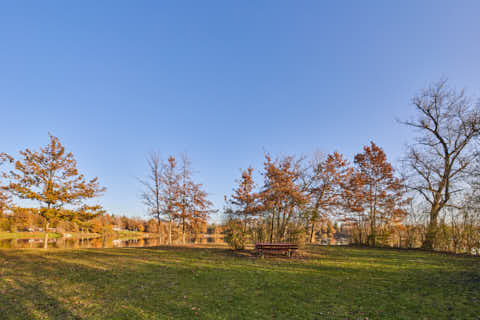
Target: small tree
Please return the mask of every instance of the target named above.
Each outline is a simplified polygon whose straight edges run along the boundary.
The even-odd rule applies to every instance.
[[[186,242],[185,236],[187,229],[199,224],[201,222],[206,222],[208,215],[211,211],[210,208],[212,204],[207,198],[207,193],[203,190],[203,186],[194,182],[193,179],[193,174],[191,170],[191,163],[187,156],[182,154],[180,173],[179,175],[180,179],[178,191],[178,197],[176,203],[178,210],[175,215],[175,216],[180,222],[182,230],[182,244]]]
[[[163,166],[161,180],[162,186],[160,195],[161,195],[162,210],[163,215],[168,219],[169,223],[168,234],[169,244],[172,244],[172,225],[174,221],[178,215],[178,203],[180,187],[179,184],[180,176],[177,171],[178,169],[176,160],[174,156],[170,156],[167,162],[162,165]]]
[[[313,241],[315,227],[317,222],[324,219],[340,204],[343,193],[343,187],[345,183],[350,178],[352,171],[348,161],[344,159],[342,154],[336,152],[324,158],[317,155],[314,159],[312,165],[312,174],[307,181],[310,198],[310,206],[306,211],[309,215],[307,220],[310,225],[310,242]]]
[[[361,213],[367,215],[367,219],[370,223],[370,245],[376,246],[377,230],[377,225],[392,222],[399,222],[405,217],[406,211],[404,208],[407,202],[404,198],[405,188],[400,179],[395,177],[393,168],[387,160],[386,155],[383,150],[371,141],[370,146],[364,146],[364,152],[356,155],[354,161],[356,168],[352,181],[353,195],[355,198],[350,209],[355,212]]]
[[[244,250],[247,242],[246,234],[243,229],[244,227],[242,221],[229,217],[225,225],[225,240],[229,245],[229,246],[235,250]]]
[[[21,159],[16,161],[14,169],[9,174],[10,182],[7,189],[18,198],[37,201],[40,205],[39,214],[45,218],[45,240],[44,247],[47,248],[48,238],[48,230],[50,223],[60,220],[73,220],[82,221],[90,219],[101,212],[101,208],[97,206],[86,206],[83,202],[88,199],[95,198],[104,192],[105,188],[100,187],[96,178],[88,180],[76,170],[77,164],[72,153],[67,153],[57,137],[50,135],[50,143],[39,151],[32,151],[28,149],[20,152]],[[75,210],[70,207],[81,206]],[[71,208],[65,208],[66,204]]]
[[[262,211],[269,213],[270,225],[270,243],[274,240],[280,241],[285,240],[288,225],[304,207],[308,201],[308,195],[304,186],[301,182],[302,173],[301,160],[296,160],[293,156],[288,156],[275,160],[272,159],[270,155],[266,154],[264,165],[264,189],[259,193],[259,198],[262,203]]]
[[[158,226],[157,230],[160,238],[162,238],[161,229],[161,218],[164,213],[162,209],[162,186],[164,185],[162,168],[161,159],[159,154],[155,152],[152,152],[147,159],[147,161],[149,172],[148,176],[144,179],[139,179],[140,183],[144,186],[144,190],[141,195],[144,205],[146,205],[148,209],[148,214],[157,220]]]
[[[242,222],[242,227],[243,233],[247,234],[247,228],[250,220],[257,214],[258,210],[258,206],[256,202],[258,198],[258,195],[255,191],[255,183],[253,179],[253,169],[254,168],[250,167],[246,170],[242,171],[241,179],[237,181],[238,185],[233,191],[233,193],[228,203],[234,207],[227,211],[228,216],[229,215],[240,218]]]

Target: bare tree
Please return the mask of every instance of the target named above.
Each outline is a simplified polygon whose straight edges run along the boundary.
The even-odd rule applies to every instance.
[[[470,184],[471,189],[471,193],[473,193],[468,196],[470,200],[471,203],[472,199],[478,203],[480,203],[480,142],[477,138],[476,141],[476,148],[475,146],[476,153],[473,165],[469,171],[468,183]]]
[[[145,179],[139,179],[140,183],[144,186],[144,190],[141,194],[141,198],[144,204],[147,206],[149,215],[156,219],[158,224],[158,229],[159,237],[162,238],[161,224],[162,212],[162,194],[161,196],[162,188],[162,170],[163,166],[161,162],[161,158],[158,152],[153,152],[148,155],[147,161],[149,172]]]
[[[412,102],[419,115],[416,119],[403,122],[405,124],[416,129],[419,133],[414,144],[408,146],[404,163],[406,170],[409,187],[423,196],[429,205],[429,225],[423,247],[431,250],[434,246],[434,242],[437,232],[439,212],[447,206],[454,206],[452,196],[462,190],[462,179],[469,168],[475,156],[472,146],[472,140],[480,134],[480,105],[473,103],[471,99],[466,96],[463,90],[459,92],[449,87],[446,80],[442,80],[425,89],[418,95],[413,98]]]

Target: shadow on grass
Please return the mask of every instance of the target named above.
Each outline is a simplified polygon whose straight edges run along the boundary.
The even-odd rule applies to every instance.
[[[7,319],[190,319],[196,316],[206,319],[337,318],[345,319],[362,317],[399,319],[425,316],[431,319],[472,317],[480,312],[480,270],[471,261],[426,254],[395,253],[391,251],[367,250],[352,248],[336,248],[305,249],[312,254],[312,259],[250,259],[247,253],[243,255],[224,248],[203,248],[159,246],[146,248],[60,250],[56,251],[0,251],[0,309]]]
[[[69,310],[68,306],[66,306],[56,297],[46,292],[40,284],[18,280],[14,280],[13,283],[2,284],[2,295],[0,295],[0,309],[2,319],[83,319],[76,315]]]

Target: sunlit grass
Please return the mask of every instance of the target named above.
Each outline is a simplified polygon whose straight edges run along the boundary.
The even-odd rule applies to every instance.
[[[0,313],[4,319],[254,319],[477,319],[480,315],[480,258],[456,257],[418,251],[403,251],[338,247],[313,247],[306,250],[297,259],[275,258],[258,259],[247,253],[237,254],[223,248],[162,247],[156,248],[91,249],[73,250],[0,250]]]

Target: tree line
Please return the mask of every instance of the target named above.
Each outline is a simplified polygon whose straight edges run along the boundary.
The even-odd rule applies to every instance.
[[[289,155],[274,157],[267,153],[260,174],[262,181],[255,181],[252,166],[243,171],[231,196],[227,198],[225,214],[229,241],[233,247],[242,248],[249,242],[270,241],[313,242],[319,222],[332,219],[340,223],[340,230],[349,237],[351,242],[366,245],[392,245],[400,247],[433,249],[458,252],[480,252],[480,162],[478,150],[478,139],[480,131],[480,104],[465,94],[464,90],[459,91],[450,87],[446,80],[441,80],[420,91],[411,101],[417,113],[415,118],[400,122],[415,130],[416,138],[408,147],[399,167],[395,170],[381,147],[372,142],[355,155],[351,164],[339,151],[328,155],[316,154],[309,158]]]
[[[149,209],[148,213],[153,219],[131,218],[107,213],[100,204],[90,204],[92,200],[102,195],[107,189],[99,185],[98,178],[88,179],[77,170],[77,163],[72,153],[67,152],[57,137],[49,135],[49,144],[37,151],[27,149],[19,151],[19,156],[15,158],[5,153],[0,153],[0,164],[9,168],[1,173],[2,182],[0,190],[0,231],[45,231],[44,248],[48,247],[48,231],[53,229],[58,232],[72,232],[93,233],[107,235],[124,230],[140,232],[156,233],[161,236],[168,235],[168,243],[181,238],[185,244],[187,235],[196,237],[200,233],[207,233],[207,220],[212,204],[207,198],[207,194],[201,184],[194,182],[190,159],[182,154],[178,163],[174,156],[170,156],[166,162],[162,162],[157,154],[152,154],[148,161],[151,176],[140,180],[145,189],[141,196],[144,203]],[[35,207],[24,207],[33,202]],[[15,204],[14,199],[21,200]]]
[[[243,249],[248,243],[263,242],[315,242],[320,234],[332,238],[341,236],[348,237],[350,242],[369,246],[389,245],[461,252],[469,252],[480,249],[480,159],[478,149],[480,126],[480,104],[462,90],[457,90],[449,86],[447,80],[441,80],[422,90],[411,99],[416,116],[401,123],[415,131],[415,139],[408,146],[399,166],[394,168],[383,149],[372,141],[350,160],[338,151],[329,154],[315,153],[310,156],[280,155],[264,154],[263,168],[249,167],[242,171],[231,194],[225,198],[223,230],[232,246]],[[204,186],[196,181],[191,161],[186,154],[162,159],[158,153],[152,153],[147,157],[148,175],[138,181],[144,187],[140,199],[146,207],[149,220],[117,217],[106,213],[102,206],[91,202],[107,190],[98,183],[98,178],[88,179],[77,170],[77,163],[72,153],[68,153],[57,137],[50,135],[50,142],[38,151],[22,150],[16,158],[4,153],[0,153],[0,165],[4,169],[0,176],[0,228],[6,229],[30,220],[33,225],[43,224],[46,231],[52,225],[66,229],[108,232],[115,227],[139,231],[155,232],[168,243],[181,239],[184,244],[191,236],[205,232],[213,205]],[[35,208],[25,208],[13,200],[36,202]],[[122,227],[117,226],[122,219]]]
[[[280,156],[273,158],[269,153],[265,154],[265,161],[260,175],[263,179],[262,184],[256,183],[252,166],[243,171],[232,194],[227,200],[226,213],[229,237],[236,247],[244,247],[250,238],[255,242],[313,242],[317,232],[325,222],[333,219],[345,225],[355,226],[358,233],[358,241],[363,244],[376,245],[379,229],[401,223],[407,213],[407,206],[410,200],[406,195],[407,191],[401,179],[397,177],[382,148],[372,142],[356,155],[352,164],[341,154],[337,152],[326,155],[318,153],[311,157]],[[368,221],[368,229],[364,226]]]

